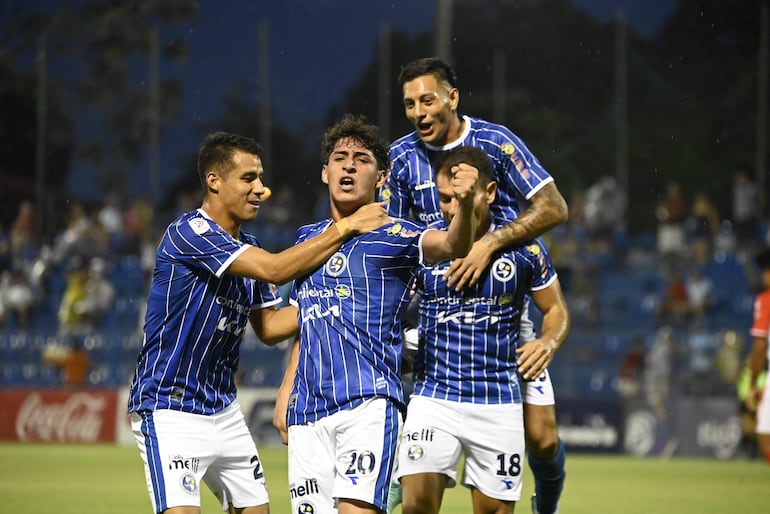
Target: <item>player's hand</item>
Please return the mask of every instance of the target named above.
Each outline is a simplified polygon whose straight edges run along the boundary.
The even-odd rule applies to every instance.
[[[443,277],[447,282],[447,286],[458,291],[462,290],[466,286],[474,286],[490,263],[493,252],[492,248],[481,240],[476,240],[470,251],[465,258],[458,258],[453,260]]]
[[[352,214],[344,218],[348,223],[353,233],[360,234],[374,230],[390,222],[391,218],[388,215],[385,207],[388,202],[374,202],[361,207]]]
[[[518,357],[517,362],[520,374],[524,380],[531,380],[537,378],[543,373],[553,360],[556,348],[556,344],[552,341],[543,339],[536,339],[524,344],[516,350]]]
[[[472,207],[473,203],[473,199],[476,193],[478,182],[478,170],[474,167],[463,163],[451,167],[452,178],[451,183],[454,194],[458,201],[462,202]]]
[[[273,417],[273,425],[280,437],[281,441],[284,445],[288,445],[287,413],[288,409],[288,401],[291,391],[291,387],[285,388],[281,386],[277,394]]]

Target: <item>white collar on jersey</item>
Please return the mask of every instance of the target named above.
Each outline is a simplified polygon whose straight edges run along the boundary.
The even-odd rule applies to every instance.
[[[463,131],[461,135],[458,139],[443,146],[435,146],[425,143],[425,145],[428,149],[436,151],[446,151],[462,145],[464,141],[468,136],[470,132],[471,124],[471,119],[467,116],[463,115],[462,117],[464,124]]]

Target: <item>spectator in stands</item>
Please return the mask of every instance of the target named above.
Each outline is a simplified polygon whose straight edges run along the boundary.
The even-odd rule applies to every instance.
[[[671,273],[673,269],[679,266],[685,253],[686,245],[685,221],[687,214],[685,199],[680,186],[677,182],[669,182],[666,186],[665,194],[659,203],[656,212],[656,217],[658,222],[657,243],[658,254],[662,261],[665,273]]]
[[[634,398],[642,393],[642,381],[644,369],[646,346],[645,341],[643,337],[638,336],[633,339],[629,348],[623,355],[620,362],[619,381],[618,386],[620,394],[625,398]]]
[[[109,245],[112,250],[117,252],[122,251],[123,243],[123,218],[117,195],[113,194],[107,196],[105,202],[99,210],[97,214],[97,220],[104,229],[109,239]]]
[[[754,252],[760,239],[759,230],[759,225],[762,202],[761,192],[745,170],[734,170],[734,178],[732,192],[732,218],[737,245],[739,250]]]
[[[675,342],[674,333],[670,326],[662,326],[655,334],[653,342],[645,358],[644,379],[644,392],[647,403],[653,410],[658,418],[662,420],[666,418],[666,404],[670,391],[672,364]]]
[[[116,296],[115,286],[105,277],[107,263],[102,259],[97,257],[91,260],[84,285],[84,297],[76,301],[73,308],[80,324],[90,331],[102,320],[112,307]]]
[[[705,246],[704,251],[712,253],[715,239],[720,227],[720,220],[718,212],[710,197],[706,193],[701,191],[696,193],[694,197],[691,211],[687,221],[688,230],[693,246]]]
[[[43,354],[43,358],[44,362],[59,368],[62,374],[62,380],[65,385],[75,387],[85,385],[90,367],[90,358],[79,340],[72,338],[67,342],[66,346],[59,344],[54,344],[47,346]]]
[[[625,193],[613,176],[603,176],[586,190],[584,207],[586,224],[590,238],[599,252],[609,252],[616,232],[624,229],[627,201]]]
[[[34,241],[34,233],[35,227],[34,210],[32,202],[24,200],[19,205],[17,215],[13,221],[10,228],[10,236],[11,254],[14,259],[29,260],[33,258],[36,251]]]
[[[669,324],[677,328],[684,328],[689,318],[690,309],[686,286],[685,282],[680,271],[676,270],[669,273],[669,278],[666,279],[665,286],[661,296],[656,315],[658,326],[668,325]]]
[[[81,257],[70,260],[66,269],[66,285],[60,303],[58,312],[59,330],[60,334],[69,334],[81,332],[83,328],[83,321],[76,307],[82,301],[86,298],[86,291],[87,269]]]
[[[17,329],[22,330],[27,328],[31,309],[33,308],[35,301],[35,296],[34,291],[27,280],[25,274],[19,269],[4,270],[0,276],[0,327],[4,327],[13,326]],[[11,325],[12,320],[15,324]]]
[[[687,314],[690,322],[696,325],[700,326],[702,322],[707,321],[716,304],[716,298],[713,281],[705,275],[701,267],[694,265],[685,281],[685,288],[687,304]]]

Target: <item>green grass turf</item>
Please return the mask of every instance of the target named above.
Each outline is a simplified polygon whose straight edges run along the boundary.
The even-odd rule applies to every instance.
[[[567,462],[568,478],[560,509],[562,514],[594,514],[598,513],[629,514],[687,513],[710,514],[751,514],[768,512],[770,501],[770,466],[761,461],[681,459],[667,460],[569,454]],[[0,512],[34,514],[132,513],[149,513],[151,509],[145,485],[143,468],[136,448],[107,445],[75,445],[0,443]],[[286,473],[286,447],[264,447],[260,449],[271,496],[271,513],[290,514]],[[441,514],[467,514],[471,512],[468,491],[462,486],[446,491]],[[528,501],[533,489],[532,476],[526,473],[523,497],[516,510],[519,514],[530,512]],[[222,512],[212,494],[204,491],[202,513]]]

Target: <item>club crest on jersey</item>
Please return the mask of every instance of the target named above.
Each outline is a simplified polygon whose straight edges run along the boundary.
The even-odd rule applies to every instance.
[[[424,456],[424,450],[421,446],[417,445],[413,445],[407,449],[407,454],[408,458],[412,461],[416,461],[421,460]]]
[[[192,473],[187,472],[182,475],[180,479],[180,485],[183,490],[190,494],[195,494],[197,490],[197,481],[195,477]]]
[[[207,220],[201,217],[196,217],[189,220],[188,223],[193,232],[200,235],[206,232],[211,228]]]
[[[390,227],[386,229],[386,234],[407,238],[413,237],[420,232],[416,230],[409,230],[399,223],[396,223]]]
[[[512,279],[515,274],[515,265],[508,257],[501,257],[494,262],[492,266],[492,274],[495,279],[501,282],[506,282]]]
[[[339,276],[347,267],[347,259],[346,255],[340,252],[336,252],[327,262],[324,268],[327,273],[332,276],[335,277]]]
[[[303,503],[299,505],[297,512],[299,514],[313,514],[315,513],[315,509],[313,505],[312,504],[307,502],[303,502]]]

